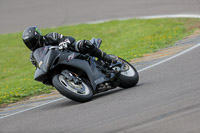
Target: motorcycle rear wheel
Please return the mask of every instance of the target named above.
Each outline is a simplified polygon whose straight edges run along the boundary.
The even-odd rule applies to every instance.
[[[54,76],[52,80],[54,86],[60,93],[61,94],[70,99],[78,102],[87,102],[91,100],[93,96],[93,92],[91,88],[86,81],[82,81],[82,83],[78,85],[74,83],[74,82],[67,79],[61,74],[58,74]],[[81,89],[85,91],[78,91],[79,89],[81,90]]]
[[[124,69],[125,70],[121,72],[119,78],[120,82],[119,87],[126,88],[134,87],[138,82],[139,80],[139,75],[137,71],[130,63],[125,60],[121,58],[119,58],[120,61],[125,63]]]

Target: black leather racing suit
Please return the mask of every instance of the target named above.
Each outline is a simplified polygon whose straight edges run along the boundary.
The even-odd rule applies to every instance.
[[[57,33],[53,32],[55,33],[50,33],[42,37],[41,42],[43,45],[44,46],[49,46],[47,45],[56,46],[60,46],[68,49],[74,51],[79,52],[85,54],[87,53],[91,55],[101,59],[109,63],[113,63],[117,62],[117,58],[112,56],[108,55],[104,52],[98,48],[89,41],[88,40],[84,40],[76,41],[75,38],[74,38],[70,36],[64,36],[61,34]],[[32,57],[33,52],[32,51],[30,59],[33,64],[35,65],[35,63]]]

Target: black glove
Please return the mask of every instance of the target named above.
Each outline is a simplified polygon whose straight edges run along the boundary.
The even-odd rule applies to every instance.
[[[62,41],[64,42],[59,43],[59,49],[62,50],[63,49],[67,49],[68,47],[68,45],[66,41]]]
[[[30,59],[31,63],[36,67],[37,67],[37,64],[33,56],[33,52],[31,52]]]

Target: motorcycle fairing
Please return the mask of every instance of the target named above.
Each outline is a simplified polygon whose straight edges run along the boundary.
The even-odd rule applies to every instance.
[[[97,83],[99,84],[104,82],[108,80],[96,67],[95,61],[93,59],[89,59],[89,62],[84,60],[78,59],[73,59],[68,61],[66,57],[66,55],[62,55],[59,57],[59,61],[58,64],[61,64],[73,67],[78,69],[84,71],[87,75],[94,90],[96,89]],[[98,79],[103,79],[105,80],[101,80],[101,82],[97,82],[97,80],[99,81]]]
[[[96,68],[96,64],[94,60],[91,58],[90,57],[88,61],[76,58],[77,57],[81,54],[80,53],[69,51],[61,51],[53,49],[49,49],[49,46],[45,46],[36,50],[33,54],[35,59],[37,63],[37,67],[34,78],[36,81],[43,82],[43,84],[46,79],[47,81],[47,73],[53,69],[57,69],[55,68],[59,65],[64,65],[76,68],[85,72],[89,79],[93,89],[95,90],[97,85],[104,82],[109,80],[101,71]],[[48,83],[47,83],[48,85],[50,84]]]

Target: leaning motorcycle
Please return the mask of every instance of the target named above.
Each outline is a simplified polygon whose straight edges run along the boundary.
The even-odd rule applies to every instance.
[[[41,82],[46,85],[50,85],[55,87],[59,93],[72,100],[79,102],[86,102],[91,100],[95,94],[116,88],[116,87],[129,88],[134,86],[138,83],[139,77],[137,70],[127,61],[119,57],[117,64],[109,64],[99,59],[95,59],[95,58],[89,55],[83,55],[83,54],[68,50],[60,50],[58,46],[44,46],[34,51],[33,56],[36,62],[36,70],[34,78],[37,81]],[[90,41],[99,48],[101,44],[101,39],[94,39],[94,38]]]

